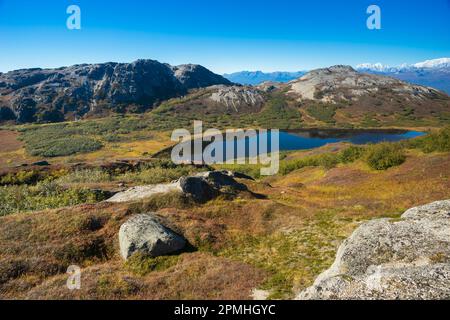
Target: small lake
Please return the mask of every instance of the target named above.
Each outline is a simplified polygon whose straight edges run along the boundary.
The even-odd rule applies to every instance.
[[[395,142],[419,137],[426,134],[425,133],[414,131],[388,130],[299,130],[295,131],[286,131],[280,132],[280,151],[303,150],[317,148],[331,143],[346,142],[358,145],[362,145],[370,143],[391,142]],[[255,139],[255,137],[250,139]]]
[[[279,151],[285,151],[306,150],[320,147],[333,143],[346,142],[358,145],[362,145],[370,143],[391,142],[395,142],[415,138],[425,135],[426,133],[416,131],[396,130],[354,130],[332,129],[304,129],[306,130],[284,131],[279,131]],[[263,133],[257,133],[252,136],[245,138],[245,157],[249,156],[250,145],[256,146],[258,154],[267,152],[261,149],[260,145],[261,141],[266,141],[266,147],[269,152],[272,150],[271,141],[272,135],[270,131]],[[223,149],[224,160],[238,158],[238,145],[243,145],[244,138],[234,140],[234,156],[227,154],[227,148],[231,148],[230,144],[233,140],[226,140],[224,136]],[[203,148],[206,148],[209,143],[203,143]],[[192,155],[195,156],[194,149],[192,144]],[[215,156],[215,150],[211,153]]]

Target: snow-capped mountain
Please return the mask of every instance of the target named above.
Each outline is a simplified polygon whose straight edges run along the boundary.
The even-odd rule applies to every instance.
[[[356,67],[358,71],[367,73],[387,75],[401,80],[416,84],[428,86],[436,88],[446,92],[450,94],[450,58],[441,58],[439,59],[429,60],[413,64],[405,64],[398,66],[390,66],[379,63],[372,64],[368,63],[361,64]]]
[[[366,71],[385,72],[394,72],[398,70],[397,68],[388,66],[381,63],[376,63],[372,64],[370,63],[364,63],[356,66],[356,69],[360,71]]]
[[[450,68],[450,58],[439,58],[441,59],[428,60],[423,62],[417,63],[413,65],[416,68],[434,68],[432,69],[441,68]]]
[[[445,69],[450,68],[450,58],[441,58],[439,59],[428,60],[414,64],[403,64],[399,66],[393,66],[385,65],[381,63],[365,63],[357,65],[355,69],[362,70],[380,72],[398,72],[410,70],[415,69]]]

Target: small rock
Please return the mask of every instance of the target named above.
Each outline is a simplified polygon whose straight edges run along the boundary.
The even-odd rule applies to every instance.
[[[131,218],[120,227],[119,235],[120,251],[121,255],[125,260],[135,253],[138,252],[154,257],[166,255],[182,250],[186,244],[186,240],[181,236],[159,223],[153,214],[139,214]]]

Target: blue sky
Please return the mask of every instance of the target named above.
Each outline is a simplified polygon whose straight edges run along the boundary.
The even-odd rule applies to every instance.
[[[139,58],[149,58],[173,64],[196,63],[203,65],[218,73],[246,70],[283,71],[296,71],[338,64],[354,65],[366,62],[378,62],[394,65],[450,56],[450,0],[343,0],[339,1],[265,0],[108,0],[0,0],[0,72],[27,67],[55,67],[74,64],[114,61],[129,62]],[[370,31],[366,26],[366,8],[372,4],[380,5],[382,12],[382,29]],[[82,30],[68,30],[66,26],[66,8],[72,4],[80,5],[82,15]]]

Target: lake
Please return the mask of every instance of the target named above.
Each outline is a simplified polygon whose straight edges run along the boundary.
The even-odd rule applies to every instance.
[[[370,143],[391,142],[395,142],[415,138],[425,135],[425,133],[416,131],[396,130],[357,130],[329,129],[304,129],[306,130],[284,131],[279,131],[279,151],[289,151],[313,149],[334,143],[346,142],[358,145],[362,145]],[[270,152],[272,148],[271,143],[272,134],[268,133],[256,133],[255,135],[245,138],[245,151],[242,147],[244,138],[234,140],[234,153],[230,144],[233,140],[225,140],[222,143],[224,160],[240,158],[249,156],[250,144],[258,151],[251,153],[252,155],[266,153],[265,148]],[[191,150],[193,158],[202,159],[202,155],[209,143],[204,142],[203,147],[202,154],[195,154],[193,146]],[[261,147],[261,141],[266,141],[266,147]],[[209,153],[215,156],[215,150]],[[238,145],[241,146],[239,154],[238,150]],[[229,148],[231,152],[227,153],[228,146]]]
[[[315,130],[301,130],[280,132],[280,151],[297,150],[302,150],[316,148],[332,143],[347,142],[358,145],[362,145],[370,143],[393,142],[410,139],[425,135],[425,133],[414,131],[390,130]]]

